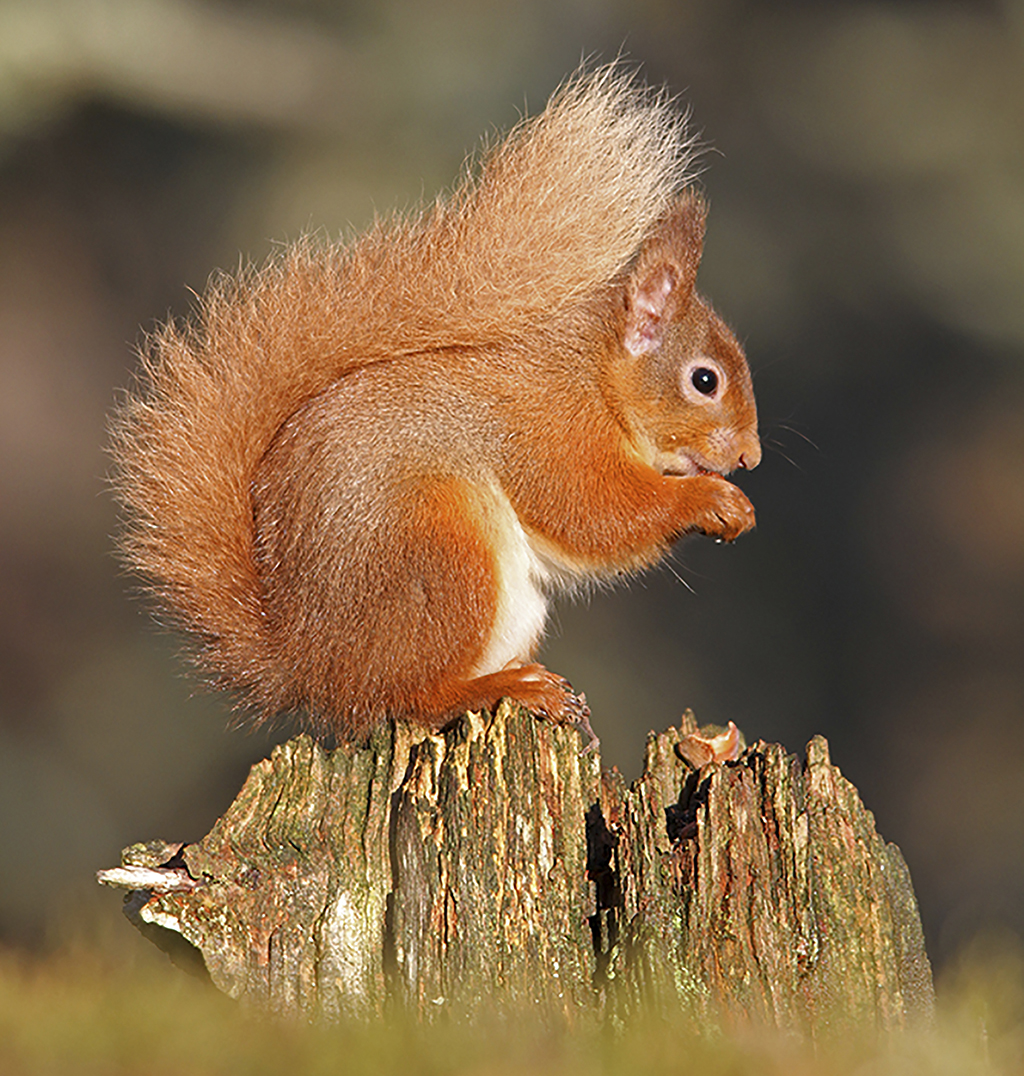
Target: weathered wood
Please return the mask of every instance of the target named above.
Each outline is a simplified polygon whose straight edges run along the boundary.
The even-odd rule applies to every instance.
[[[643,776],[629,787],[616,772],[602,774],[597,753],[581,755],[579,736],[503,703],[496,716],[467,715],[437,736],[393,726],[379,730],[367,745],[326,751],[306,736],[292,740],[255,767],[235,803],[202,841],[185,847],[154,844],[126,850],[125,867],[151,872],[129,906],[139,922],[177,932],[200,950],[213,981],[228,994],[268,1010],[313,1018],[376,1017],[397,1006],[425,1019],[524,1009],[567,1021],[623,1021],[650,1011],[711,1025],[743,1019],[817,1036],[834,1027],[895,1029],[930,1019],[934,998],[911,879],[897,847],[883,843],[855,790],[830,762],[824,739],[812,739],[803,763],[778,745],[754,744],[736,761],[695,768],[682,757],[679,743],[696,728],[693,719],[648,740]],[[132,877],[101,872],[101,880],[135,889]],[[152,869],[163,859],[169,884],[153,886]]]

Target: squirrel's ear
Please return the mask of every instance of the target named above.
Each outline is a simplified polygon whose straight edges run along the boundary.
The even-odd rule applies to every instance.
[[[626,288],[626,322],[623,342],[625,348],[633,357],[648,353],[660,347],[666,325],[685,310],[693,293],[702,250],[706,215],[705,203],[696,195],[688,192],[680,198],[673,209],[646,241],[628,280]]]

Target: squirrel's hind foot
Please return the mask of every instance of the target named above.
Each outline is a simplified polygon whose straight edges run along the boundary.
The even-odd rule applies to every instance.
[[[538,663],[532,663],[520,667],[517,671],[527,674],[523,683],[528,685],[540,683],[544,685],[543,695],[535,702],[524,696],[530,694],[529,687],[525,692],[522,685],[509,695],[539,716],[559,725],[572,725],[587,741],[580,754],[587,754],[597,750],[601,744],[590,723],[590,709],[584,693],[576,694],[569,681]]]
[[[509,698],[530,710],[534,714],[557,725],[572,725],[588,740],[583,751],[589,753],[597,748],[599,741],[590,725],[590,710],[584,694],[576,694],[568,681],[539,663],[532,662],[521,665],[511,663],[499,671],[462,682],[452,688],[444,708],[451,714],[468,710],[493,710],[502,698]]]

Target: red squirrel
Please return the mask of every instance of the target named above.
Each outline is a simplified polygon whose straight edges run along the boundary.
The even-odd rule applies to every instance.
[[[195,638],[197,663],[259,720],[301,710],[314,730],[356,740],[392,716],[437,729],[455,714],[509,697],[559,723],[586,720],[585,706],[563,679],[534,662],[552,593],[653,565],[682,533],[699,532],[729,541],[755,524],[752,504],[724,474],[759,464],[760,447],[750,373],[739,342],[695,289],[707,210],[693,188],[694,145],[670,101],[615,65],[567,81],[538,117],[521,122],[448,197],[414,215],[381,220],[347,245],[302,240],[263,267],[211,282],[192,325],[162,327],[143,353],[143,383],[123,404],[114,424],[115,482],[128,514],[120,548],[166,611]]]

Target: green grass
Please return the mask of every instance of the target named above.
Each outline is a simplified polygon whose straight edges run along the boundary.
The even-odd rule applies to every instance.
[[[1012,938],[977,943],[942,977],[938,1023],[932,1031],[832,1043],[817,1048],[780,1034],[754,1029],[737,1030],[729,1035],[703,1036],[681,1025],[651,1024],[616,1034],[592,1031],[549,1031],[527,1026],[417,1027],[403,1022],[318,1028],[283,1022],[247,1012],[208,985],[188,977],[144,950],[113,957],[97,946],[73,946],[45,957],[0,950],[0,1075],[5,1076],[244,1076],[400,1073],[407,1076],[647,1076],[694,1073],[703,1076],[814,1076],[828,1074],[887,1076],[1024,1072],[1024,962]]]

